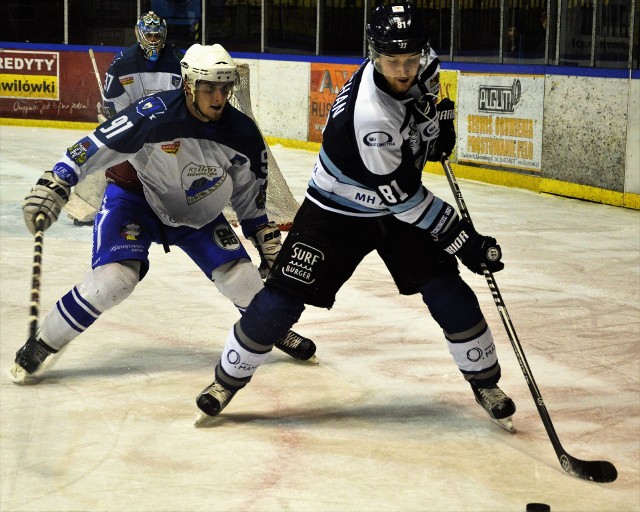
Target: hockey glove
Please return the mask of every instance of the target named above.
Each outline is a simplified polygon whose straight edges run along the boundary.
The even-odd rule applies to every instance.
[[[282,247],[281,233],[275,222],[272,221],[259,226],[254,236],[251,237],[252,242],[259,252],[261,260],[260,271],[262,277],[266,278],[276,259]]]
[[[437,241],[438,246],[449,254],[457,256],[463,264],[473,272],[482,275],[483,273],[482,264],[486,265],[491,272],[498,272],[504,268],[504,264],[500,261],[502,256],[500,247],[497,243],[496,239],[478,234],[475,229],[467,219],[463,219],[450,228],[446,234]]]
[[[440,132],[435,145],[435,150],[429,153],[428,160],[433,161],[439,161],[444,153],[447,157],[451,155],[456,143],[456,135],[454,123],[455,111],[455,105],[453,101],[448,98],[443,98],[437,105]]]
[[[99,123],[102,124],[107,120],[107,118],[104,114],[103,111],[103,107],[101,102],[96,103],[97,113],[97,118]]]
[[[69,199],[70,190],[70,186],[59,177],[51,171],[46,171],[39,179],[36,184],[26,196],[22,206],[24,218],[27,227],[33,235],[36,231],[36,225],[35,220],[38,214],[44,214],[45,218],[43,225],[43,230],[46,230],[52,223],[56,221],[60,213],[61,209]]]

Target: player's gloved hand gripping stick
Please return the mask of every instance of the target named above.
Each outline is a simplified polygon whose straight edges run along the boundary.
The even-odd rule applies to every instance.
[[[562,467],[567,473],[580,478],[600,483],[608,483],[617,479],[617,471],[613,464],[607,461],[587,461],[574,458],[563,448],[557,435],[542,397],[535,381],[497,285],[488,262],[479,262],[480,267],[485,277],[495,303],[507,332],[508,336],[545,428]],[[446,153],[442,153],[441,162],[450,186],[455,197],[462,219],[472,226],[471,219]]]

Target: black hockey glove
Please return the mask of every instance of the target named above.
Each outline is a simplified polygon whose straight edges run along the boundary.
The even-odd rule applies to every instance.
[[[452,255],[456,255],[465,266],[475,273],[483,275],[482,264],[485,264],[491,272],[498,272],[504,268],[504,264],[500,261],[502,256],[501,250],[495,238],[484,236],[479,234],[467,219],[463,219],[450,228],[446,234],[437,241],[438,246],[446,252]]]
[[[454,123],[455,111],[455,105],[453,101],[448,98],[444,98],[437,104],[437,108],[440,132],[432,151],[429,152],[427,159],[430,161],[439,161],[444,153],[447,157],[451,155],[456,143],[456,135]]]
[[[70,187],[67,183],[51,171],[46,171],[39,179],[36,184],[27,195],[22,205],[24,219],[28,229],[33,235],[36,231],[36,219],[39,214],[45,214],[45,219],[43,225],[43,230],[46,230],[52,223],[56,221],[60,213],[61,209],[69,199]]]

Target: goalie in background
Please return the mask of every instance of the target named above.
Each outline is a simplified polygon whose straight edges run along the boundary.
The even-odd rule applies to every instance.
[[[503,268],[496,239],[478,234],[467,220],[460,220],[454,208],[424,187],[421,174],[426,160],[439,161],[443,154],[450,155],[456,142],[453,102],[446,97],[438,103],[440,65],[418,12],[412,4],[401,3],[376,7],[367,30],[370,56],[336,96],[323,133],[323,140],[306,195],[266,283],[228,335],[221,358],[215,370],[216,379],[197,396],[197,405],[207,416],[217,416],[239,390],[246,385],[275,342],[297,322],[306,304],[331,309],[337,293],[366,255],[375,251],[382,257],[401,295],[419,294],[444,333],[449,350],[464,378],[469,382],[477,402],[508,431],[512,429],[510,418],[516,410],[513,401],[497,387],[501,372],[492,335],[472,289],[460,277],[456,257],[471,270],[482,275],[482,263],[495,273]],[[251,365],[234,364],[233,354],[239,361],[251,360]]]
[[[221,45],[203,46],[196,44],[189,48],[181,62],[183,89],[157,93],[125,109],[70,147],[52,170],[44,173],[26,197],[23,206],[25,222],[31,232],[36,233],[35,220],[40,213],[46,216],[43,228],[47,229],[57,218],[68,197],[72,186],[107,167],[108,184],[93,229],[92,269],[83,281],[63,296],[47,314],[33,339],[29,339],[18,351],[8,376],[17,384],[38,370],[47,357],[59,351],[93,324],[106,311],[126,299],[149,270],[149,249],[152,243],[180,247],[228,299],[242,312],[264,285],[259,272],[222,212],[229,201],[237,214],[244,236],[256,245],[262,261],[270,268],[281,247],[281,234],[275,223],[268,218],[265,208],[268,174],[266,145],[258,128],[252,119],[229,104],[238,80],[237,66]],[[316,362],[314,342],[288,330],[275,345],[295,359]],[[109,167],[125,159],[132,163],[127,169]],[[203,328],[207,325],[207,314],[203,311]]]
[[[150,11],[138,19],[134,28],[137,42],[116,55],[106,73],[104,88],[104,102],[97,105],[99,122],[103,123],[140,99],[161,91],[180,89],[182,84],[180,61],[184,55],[178,49],[171,47],[165,48],[167,37],[167,25],[164,19]],[[97,212],[100,208],[106,185],[105,174],[97,173],[90,176],[75,187],[64,209],[77,225],[92,225]],[[117,165],[130,168],[131,164],[126,161]]]

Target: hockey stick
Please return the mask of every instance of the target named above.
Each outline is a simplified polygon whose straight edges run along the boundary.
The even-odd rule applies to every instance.
[[[40,283],[42,260],[44,232],[43,227],[45,219],[45,215],[41,213],[36,216],[35,224],[36,228],[34,239],[34,253],[32,269],[32,283],[29,322],[29,338],[35,341],[38,325],[40,302]]]
[[[88,51],[93,67],[95,75],[98,85],[102,99],[105,100],[104,91],[103,87],[98,70],[94,53],[92,48],[91,47]]]
[[[35,222],[34,245],[34,251],[32,269],[31,292],[31,296],[28,321],[29,329],[29,341],[35,341],[37,333],[38,327],[40,299],[40,286],[41,266],[42,262],[44,223],[46,217],[43,213],[39,213],[36,217]],[[24,382],[27,375],[26,371],[17,363],[13,363],[8,372],[10,379],[14,382],[20,384]]]
[[[519,364],[529,388],[544,426],[563,469],[568,473],[579,478],[600,483],[608,483],[617,479],[617,471],[614,465],[607,461],[588,461],[577,459],[568,454],[562,446],[553,426],[552,422],[542,397],[535,381],[521,345],[492,272],[482,263],[483,273],[493,297],[495,303],[504,325]],[[472,222],[461,192],[447,156],[443,154],[440,160],[455,198],[462,217]]]

